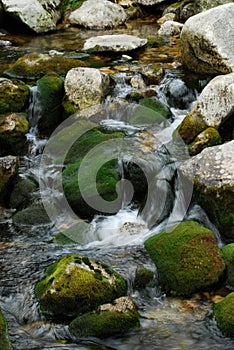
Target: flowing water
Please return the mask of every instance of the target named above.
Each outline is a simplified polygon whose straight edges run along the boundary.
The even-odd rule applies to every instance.
[[[216,350],[233,349],[233,340],[224,336],[220,333],[212,316],[212,302],[209,296],[202,294],[195,295],[189,300],[178,298],[166,297],[159,286],[148,287],[142,291],[134,290],[133,283],[136,269],[141,266],[151,269],[156,274],[155,267],[144,249],[144,241],[150,236],[170,227],[184,219],[194,219],[213,230],[219,245],[222,245],[218,231],[198,205],[188,205],[191,197],[186,198],[188,188],[183,188],[177,170],[178,163],[189,156],[172,145],[171,138],[173,131],[183,118],[208,80],[196,79],[197,87],[191,87],[182,68],[176,69],[167,68],[165,76],[159,85],[154,87],[158,97],[171,111],[172,117],[166,124],[151,128],[147,128],[131,123],[135,105],[112,110],[106,107],[120,102],[132,90],[126,73],[120,72],[116,77],[116,86],[113,94],[106,103],[104,117],[101,123],[104,127],[115,130],[124,130],[129,137],[130,153],[128,147],[118,162],[124,175],[124,165],[134,157],[143,166],[146,161],[150,176],[150,196],[148,196],[146,209],[140,210],[136,205],[132,205],[125,196],[121,208],[116,215],[104,216],[100,215],[95,217],[89,226],[88,234],[75,240],[74,244],[64,245],[56,243],[52,238],[59,228],[69,226],[66,216],[60,215],[57,222],[46,225],[27,226],[14,224],[9,213],[5,211],[0,223],[1,228],[0,285],[0,305],[8,321],[10,337],[15,350],[62,349],[66,350],[75,349],[111,349],[126,350],[187,349],[200,350],[210,348]],[[126,335],[105,340],[91,339],[74,339],[69,333],[67,325],[53,323],[45,319],[34,296],[34,283],[42,278],[45,267],[60,257],[70,253],[78,253],[103,262],[111,266],[128,280],[129,294],[139,307],[141,328]],[[36,87],[31,87],[31,101],[28,113],[30,131],[28,135],[29,153],[21,159],[20,176],[34,178],[37,182],[42,177],[53,182],[56,177],[56,169],[48,167],[42,174],[40,166],[41,156],[46,140],[40,138],[37,128],[37,123],[40,116]],[[57,34],[29,39],[19,48],[4,48],[5,53],[0,60],[10,60],[26,52],[44,47],[44,52],[48,49],[61,50],[78,43],[80,39],[92,35],[86,31],[74,32],[72,36],[70,31],[63,33],[63,37]],[[60,195],[52,185],[49,192],[51,201],[60,200]],[[148,36],[153,27],[145,24],[140,27],[140,34]],[[160,191],[160,203],[154,200],[154,195]],[[138,57],[145,62],[150,60],[150,54],[146,57]],[[139,35],[134,25],[130,32]],[[38,200],[38,192],[34,196]],[[151,60],[155,53],[153,50]],[[163,168],[163,172],[157,171]]]

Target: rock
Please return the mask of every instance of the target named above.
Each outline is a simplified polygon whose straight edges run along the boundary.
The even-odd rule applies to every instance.
[[[182,0],[184,1],[181,1],[173,3],[164,9],[166,10],[163,11],[163,15],[162,19],[165,16],[173,14],[174,16],[174,18],[169,18],[169,20],[173,20],[177,21],[182,22],[184,23],[187,19],[201,11],[196,11],[196,9],[195,2],[196,4],[197,0],[191,2],[186,0]]]
[[[225,262],[227,273],[227,279],[226,284],[227,282],[227,287],[232,291],[234,291],[234,243],[233,243],[225,245],[222,249],[222,255]]]
[[[37,81],[38,91],[39,95],[38,97],[41,110],[41,117],[38,123],[38,128],[40,132],[49,133],[57,126],[62,122],[62,116],[63,112],[62,103],[62,99],[64,95],[64,82],[62,78],[58,74],[54,73],[49,73]]]
[[[199,73],[208,73],[212,74],[223,73],[225,74],[234,71],[234,54],[233,50],[234,44],[234,21],[232,20],[234,16],[234,3],[228,3],[208,10],[191,17],[184,24],[181,34],[181,41],[182,59],[189,69]]]
[[[218,326],[221,331],[226,335],[232,337],[234,336],[234,292],[233,292],[229,294],[223,299],[223,300],[214,305],[214,315]]]
[[[51,222],[49,217],[48,216],[46,211],[43,206],[40,202],[36,202],[24,209],[20,210],[13,215],[12,220],[14,224],[21,226],[28,226],[43,225],[47,225]]]
[[[0,78],[0,114],[3,114],[11,112],[20,112],[25,109],[27,104],[29,100],[30,91],[29,88],[24,82],[16,80],[12,80],[4,78]]]
[[[4,70],[4,74],[10,77],[21,78],[32,80],[38,79],[42,77],[49,72],[53,72],[57,73],[62,76],[66,75],[66,74],[70,69],[75,67],[86,66],[85,62],[74,58],[69,58],[61,56],[62,55],[35,53],[31,53],[21,57],[15,62],[10,66],[10,68],[5,71]]]
[[[17,157],[13,156],[9,156],[5,157],[1,157],[0,160],[0,199],[4,199],[5,195],[9,195],[8,187],[11,183],[11,182],[16,175],[18,171],[19,164],[19,160]]]
[[[116,190],[120,190],[118,185],[119,177],[116,158],[111,156],[109,160],[105,154],[104,147],[108,152],[108,148],[113,149],[112,155],[116,152],[115,147],[118,147],[118,138],[121,142],[123,135],[121,132],[106,133],[102,132],[96,128],[93,128],[77,139],[69,151],[65,161],[66,167],[63,172],[63,182],[64,192],[69,203],[73,210],[81,217],[86,219],[90,219],[97,213],[115,213],[121,208],[121,196],[118,197]],[[83,160],[87,153],[91,152],[96,150],[91,157],[87,170],[84,174],[80,175],[80,168]],[[96,173],[97,170],[97,177],[92,175]],[[77,177],[79,171],[79,182]],[[105,203],[101,202],[104,198]]]
[[[183,24],[180,23],[175,21],[167,20],[167,21],[163,23],[158,32],[158,35],[162,37],[165,36],[174,36],[180,34],[181,31],[183,27]]]
[[[147,251],[154,262],[157,268],[159,282],[166,291],[168,293],[175,295],[190,295],[196,291],[203,290],[218,282],[223,274],[225,267],[224,261],[222,259],[221,253],[214,236],[213,232],[193,221],[187,221],[179,224],[173,228],[169,232],[164,231],[150,238],[144,243]]]
[[[25,116],[19,114],[13,113],[4,117],[0,118],[0,142],[1,146],[0,155],[9,155],[9,153],[13,155],[21,155],[27,151],[27,141],[26,134],[29,128],[28,125],[28,121]]]
[[[33,197],[35,193],[38,189],[38,184],[35,183],[35,179],[32,179],[23,175],[18,177],[17,181],[15,182],[14,187],[11,194],[9,204],[11,208],[17,209],[21,209],[27,207],[32,201]]]
[[[166,14],[164,15],[157,20],[157,23],[161,26],[167,21],[174,21],[176,16],[175,13],[169,12],[168,13],[164,13]]]
[[[71,254],[60,259],[46,269],[46,277],[37,283],[35,287],[35,294],[40,304],[40,307],[43,313],[54,316],[75,316],[95,310],[99,305],[111,302],[118,297],[126,295],[127,291],[127,284],[123,277],[108,266],[92,260],[87,257],[76,254]]]
[[[232,2],[229,0],[196,0],[194,1],[196,10],[197,14],[198,13],[224,4]]]
[[[122,297],[117,299],[111,304],[105,304],[100,306],[96,312],[92,313],[87,313],[78,317],[74,320],[73,320],[69,326],[69,329],[72,335],[79,338],[82,337],[93,337],[104,338],[111,337],[115,335],[121,335],[126,333],[135,328],[139,327],[139,315],[135,303],[128,297]]]
[[[97,29],[113,28],[122,24],[127,20],[127,16],[123,8],[117,4],[111,2],[106,0],[88,0],[83,3],[81,7],[70,13],[69,20],[72,25],[80,25],[86,27],[84,28]]]
[[[154,64],[146,64],[148,65],[144,65],[140,66],[139,72],[144,78],[148,86],[149,85],[158,85],[164,76],[164,70],[160,65]]]
[[[86,40],[86,41],[83,48],[85,50],[91,50],[95,52],[103,52],[107,51],[118,52],[126,52],[140,48],[146,45],[147,43],[147,39],[142,39],[138,37],[130,35],[122,34],[115,34],[111,35],[104,35],[100,36],[92,37]]]
[[[143,267],[141,267],[136,269],[135,277],[134,282],[134,288],[138,289],[142,289],[147,287],[148,286],[155,286],[155,280],[153,271]]]
[[[62,0],[50,0],[49,2],[45,0],[23,0],[16,2],[13,0],[2,0],[3,10],[11,17],[14,24],[15,24],[15,20],[24,24],[31,30],[37,33],[42,33],[54,30],[56,29],[56,24],[59,19],[61,15],[60,9],[61,9]]]
[[[107,93],[109,88],[109,76],[106,74],[101,72],[97,69],[93,68],[82,68],[74,68],[68,71],[64,83],[65,95],[63,103],[63,106],[67,114],[72,114],[79,110],[82,110],[97,104],[99,104]]]
[[[132,2],[146,6],[150,6],[154,5],[159,4],[165,1],[166,0],[135,0]]]
[[[215,128],[210,127],[206,129],[199,134],[197,136],[193,142],[189,145],[189,151],[190,155],[195,155],[201,152],[204,148],[214,146],[222,143],[222,141],[221,137],[219,133]]]
[[[210,127],[218,129],[234,112],[234,73],[229,74],[217,76],[210,81],[202,91],[191,111],[187,115],[177,129],[180,135],[186,143],[190,143],[194,140],[197,135],[208,127]]]
[[[9,338],[8,333],[8,328],[6,320],[0,309],[0,348],[6,350],[11,350],[12,348]]]
[[[234,206],[233,202],[234,180],[234,169],[233,165],[234,153],[234,140],[221,145],[210,147],[205,149],[199,154],[185,161],[179,168],[183,175],[192,180],[194,184],[194,200],[199,203],[218,227],[221,233],[225,237],[234,238],[234,214],[233,210]]]

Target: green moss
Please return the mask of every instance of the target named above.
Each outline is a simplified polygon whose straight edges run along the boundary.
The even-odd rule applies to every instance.
[[[183,120],[181,124],[177,127],[177,131],[184,141],[184,142],[188,144],[192,142],[199,133],[200,133],[207,128],[207,126],[203,120],[198,116],[190,112],[189,112]]]
[[[50,219],[47,214],[47,213],[44,208],[44,206],[40,203],[35,203],[30,206],[17,212],[13,217],[12,219],[15,224],[22,225],[28,225],[32,226],[37,225],[45,225],[50,223]]]
[[[212,232],[195,222],[191,221],[187,221],[177,225],[171,232],[162,232],[155,236],[148,239],[145,243],[145,247],[157,268],[159,281],[167,293],[178,295],[189,295],[200,289],[204,289],[218,282],[224,271],[225,265],[213,234]]]
[[[72,321],[69,327],[71,333],[78,337],[89,337],[89,336],[101,338],[114,337],[112,336],[123,334],[139,326],[139,317],[137,311],[133,312],[134,311],[125,312],[125,313],[114,311],[106,311],[99,313],[91,313],[83,315],[79,317]]]
[[[74,10],[78,8],[82,5],[85,0],[63,0],[62,5],[62,10],[65,11],[70,10]]]
[[[156,37],[151,37],[146,40],[148,40],[147,43],[147,47],[152,48],[159,47],[164,45],[164,42],[162,38]]]
[[[9,83],[5,83],[0,85],[0,114],[4,114],[12,112],[20,112],[24,110],[28,104],[30,92],[29,88],[24,82],[14,79],[16,80],[9,81]]]
[[[8,335],[8,330],[7,323],[4,316],[0,309],[0,349],[5,350],[10,350],[12,349],[10,341]]]
[[[170,117],[171,114],[167,107],[166,107],[158,100],[154,98],[145,98],[141,100],[140,100],[139,104],[142,106],[146,107],[153,110],[153,111],[161,117],[166,118]]]
[[[76,59],[59,56],[53,56],[46,54],[31,53],[19,58],[16,62],[11,65],[9,69],[4,72],[4,74],[10,77],[22,78],[31,79],[38,79],[50,72],[54,72],[64,77],[70,69],[75,67],[86,66],[85,62]]]
[[[228,295],[220,302],[214,305],[214,315],[218,326],[222,332],[229,336],[234,336],[234,292],[233,292]]]
[[[222,249],[222,255],[224,259],[226,265],[227,271],[227,285],[230,290],[234,290],[234,243],[233,243],[225,245]]]
[[[47,276],[36,284],[35,289],[35,294],[38,299],[43,312],[55,316],[73,316],[94,310],[100,305],[111,301],[118,297],[126,294],[127,290],[127,284],[121,275],[115,272],[110,276],[104,273],[104,270],[101,264],[97,264],[89,259],[84,258],[77,254],[72,254],[62,258],[47,268],[46,272]],[[93,272],[97,267],[102,273],[102,279],[96,278],[97,273]],[[89,268],[89,266],[85,264],[85,268],[83,260],[88,261],[93,265],[94,269]]]
[[[49,131],[55,128],[62,120],[63,109],[62,108],[62,100],[64,93],[63,80],[58,74],[54,73],[49,73],[37,81],[37,83],[39,94],[39,98],[41,109],[41,117],[39,121],[38,127],[40,131]]]

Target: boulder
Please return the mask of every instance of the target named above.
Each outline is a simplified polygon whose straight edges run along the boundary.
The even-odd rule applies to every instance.
[[[217,283],[223,275],[225,265],[215,238],[213,232],[194,221],[187,221],[179,224],[168,231],[164,231],[150,238],[144,243],[147,251],[154,262],[157,268],[159,282],[166,292],[175,295],[189,295],[197,291],[205,289]]]
[[[43,225],[47,225],[51,223],[50,219],[44,207],[40,201],[39,201],[32,204],[26,208],[21,210],[20,210],[13,215],[12,219],[13,223],[19,226],[28,226]]]
[[[202,12],[209,9],[231,2],[230,0],[195,0],[194,3],[195,8],[197,13]]]
[[[26,107],[29,101],[30,91],[28,86],[23,82],[15,79],[16,80],[12,80],[5,78],[0,78],[0,114],[3,114],[11,112],[19,112],[23,111]]]
[[[80,68],[74,68],[68,71],[64,83],[65,95],[63,103],[63,106],[67,114],[72,114],[79,110],[82,110],[92,106],[100,103],[107,93],[109,88],[109,76],[106,74],[101,72],[97,69],[93,68]]]
[[[111,337],[117,335],[121,335],[135,328],[139,327],[139,314],[136,306],[134,302],[128,297],[121,297],[110,303],[102,305],[94,312],[85,314],[80,316],[73,320],[69,326],[69,329],[72,335],[79,338],[82,337],[93,337],[104,338]]]
[[[13,113],[4,117],[0,117],[0,143],[1,147],[0,152],[1,155],[9,155],[9,153],[13,155],[21,155],[27,151],[27,141],[26,134],[29,128],[28,125],[28,121],[24,115]]]
[[[234,140],[223,144],[207,148],[197,155],[185,161],[179,168],[183,175],[192,180],[194,184],[194,200],[200,204],[212,220],[218,227],[222,235],[229,238],[234,238],[234,203],[233,199],[234,185],[234,165],[233,161],[234,157]]]
[[[104,35],[100,36],[92,37],[86,40],[86,41],[83,48],[85,50],[90,50],[96,52],[103,52],[107,51],[118,52],[126,52],[141,48],[147,44],[147,39],[142,39],[138,37],[130,35],[122,34],[116,34],[114,35]]]
[[[51,1],[43,0],[23,0],[16,2],[13,0],[2,0],[2,3],[4,10],[12,19],[22,23],[31,30],[37,33],[42,33],[54,30],[56,29],[56,23],[60,18],[61,14],[60,10],[61,8],[62,0],[49,0]]]
[[[108,266],[92,260],[87,257],[76,254],[72,254],[63,257],[50,266],[46,270],[46,277],[37,283],[35,287],[35,294],[40,304],[41,309],[43,313],[54,316],[64,316],[74,317],[94,310],[102,304],[111,302],[117,298],[126,295],[127,291],[127,284],[123,277]]]
[[[196,102],[193,106],[191,110],[186,116],[178,127],[177,131],[186,143],[189,144],[195,139],[198,134],[208,128],[212,128],[219,129],[227,119],[233,115],[234,111],[234,72],[229,74],[217,76],[210,81],[202,91],[198,98]]]
[[[6,157],[1,157],[0,160],[0,199],[4,198],[6,194],[10,194],[8,192],[8,185],[10,185],[11,180],[15,177],[18,171],[19,164],[19,160],[17,157],[13,156],[8,156]]]
[[[232,291],[234,291],[234,243],[233,243],[225,245],[222,249],[222,252],[223,258],[225,262],[227,273],[227,279],[226,284],[227,282],[227,287]]]
[[[234,292],[233,292],[229,294],[223,299],[223,300],[214,305],[214,313],[215,319],[220,330],[226,335],[232,337],[234,336]]]
[[[179,35],[183,27],[183,24],[180,23],[175,21],[169,20],[168,20],[162,24],[158,32],[158,34],[160,37],[169,36],[167,37],[172,36]]]
[[[64,94],[64,82],[62,78],[56,73],[51,72],[47,74],[37,81],[38,91],[39,96],[38,97],[39,102],[41,110],[41,116],[38,123],[38,127],[39,131],[45,133],[49,133],[57,126],[62,122],[62,113],[63,115],[62,101]]]
[[[10,69],[5,70],[4,74],[10,77],[18,78],[22,78],[30,80],[38,79],[42,77],[49,72],[53,72],[57,73],[62,76],[66,75],[69,70],[74,67],[86,66],[85,62],[78,59],[65,57],[64,56],[53,54],[31,53],[25,55],[21,57],[8,68]]]
[[[125,22],[127,18],[127,16],[123,8],[117,4],[110,1],[104,0],[88,0],[83,3],[81,7],[71,13],[69,17],[69,22],[73,25],[80,25],[86,28],[95,29],[100,29],[111,28],[116,27]]]
[[[181,42],[182,60],[189,69],[199,73],[208,73],[212,74],[223,73],[225,74],[234,71],[234,53],[233,49],[234,45],[234,23],[233,19],[234,15],[234,3],[228,3],[208,10],[191,17],[185,22],[181,34]]]

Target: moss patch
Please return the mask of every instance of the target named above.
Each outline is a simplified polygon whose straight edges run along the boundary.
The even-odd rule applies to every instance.
[[[212,232],[195,222],[191,221],[187,221],[177,225],[171,232],[162,232],[155,236],[148,239],[145,243],[145,247],[156,266],[160,283],[167,292],[176,295],[189,295],[196,291],[210,286],[218,282],[224,271],[225,265],[213,234]]]
[[[10,350],[12,349],[10,341],[8,335],[8,329],[6,321],[3,314],[2,313],[0,309],[0,348],[3,350]]]
[[[188,144],[192,142],[199,133],[200,133],[207,128],[207,126],[204,121],[200,117],[193,114],[194,113],[189,112],[178,127],[177,126],[177,131],[184,141]]]
[[[29,88],[24,82],[17,80],[12,80],[4,79],[3,82],[0,82],[0,114],[5,114],[11,112],[19,112],[23,111],[26,107],[29,100],[29,97],[30,93]]]
[[[222,249],[222,254],[226,265],[227,271],[227,285],[229,289],[234,290],[234,243],[233,243],[225,245]]]

